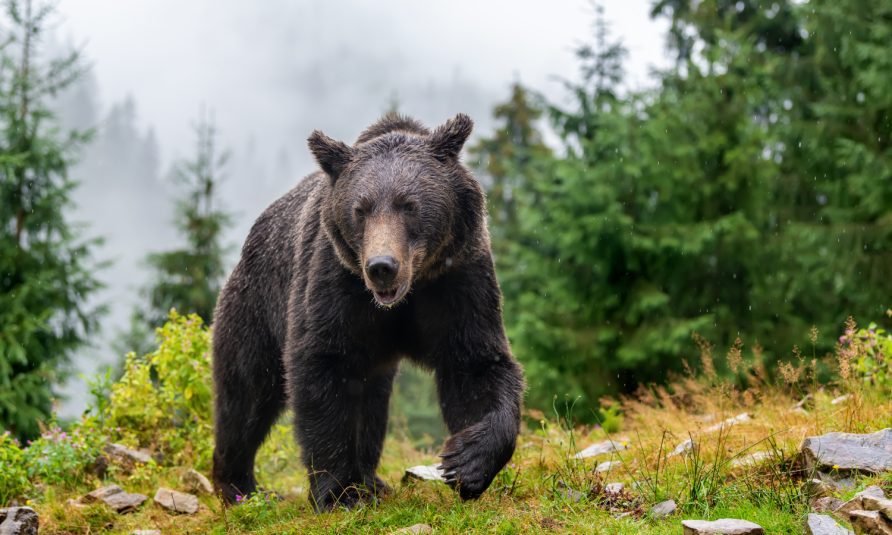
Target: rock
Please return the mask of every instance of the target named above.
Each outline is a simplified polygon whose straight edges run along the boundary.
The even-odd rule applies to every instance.
[[[85,504],[101,502],[112,508],[112,509],[121,514],[132,512],[148,499],[145,495],[125,492],[122,488],[117,485],[110,485],[93,491],[82,497],[80,501]]]
[[[403,482],[413,479],[431,481],[444,481],[443,472],[438,465],[419,465],[407,469],[403,477]]]
[[[823,497],[830,496],[834,489],[831,485],[818,478],[812,478],[805,483],[805,489],[808,496],[815,497]]]
[[[854,510],[849,513],[849,519],[857,534],[880,535],[892,535],[892,524],[877,511]]]
[[[214,494],[214,489],[208,478],[199,472],[193,469],[189,469],[184,475],[182,479],[187,488],[193,492],[199,494]]]
[[[676,502],[670,499],[659,503],[653,506],[650,510],[651,517],[655,519],[662,519],[671,515],[676,512],[677,508]]]
[[[760,451],[748,455],[731,460],[730,465],[732,467],[743,467],[741,466],[749,467],[758,464],[767,459],[771,458],[772,454],[770,452]]]
[[[689,438],[689,439],[677,445],[673,451],[668,454],[668,457],[672,457],[690,452],[694,449],[695,445],[694,441]]]
[[[607,484],[604,488],[604,492],[607,494],[612,494],[616,495],[622,493],[624,489],[624,483],[614,482],[616,483],[611,483]]]
[[[159,530],[154,529],[151,529],[147,530],[134,530],[129,533],[132,535],[161,535],[161,531]]]
[[[405,535],[427,533],[432,533],[433,529],[430,525],[421,523],[406,527],[402,528],[392,532],[393,535]]]
[[[601,463],[596,466],[595,472],[599,473],[608,472],[612,470],[612,469],[621,465],[621,461],[607,461]]]
[[[870,473],[880,473],[892,470],[892,429],[887,428],[871,434],[829,433],[824,435],[806,438],[803,442],[801,452],[809,469],[815,468],[829,470],[856,471]]]
[[[633,515],[633,513],[628,511],[624,512],[620,512],[612,516],[616,519],[621,519],[629,517]]]
[[[852,397],[848,394],[844,395],[840,396],[831,400],[831,405],[838,405],[845,402]]]
[[[819,512],[833,512],[838,510],[844,503],[843,501],[837,498],[827,496],[829,497],[822,497],[812,501],[811,505],[814,511]]]
[[[892,520],[892,500],[884,498],[880,498],[870,495],[862,495],[862,501],[864,510],[880,512],[886,519]]]
[[[123,465],[131,467],[137,464],[146,464],[153,461],[151,454],[146,450],[135,450],[119,444],[111,443],[104,448],[105,453],[109,456],[111,460]]]
[[[0,535],[37,535],[39,527],[39,519],[35,510],[30,507],[12,507],[0,509]]]
[[[886,501],[884,493],[882,489],[876,486],[869,486],[862,491],[854,495],[851,499],[840,506],[835,510],[846,515],[855,510],[879,510],[879,505],[872,507],[868,506],[867,501]]]
[[[585,494],[572,488],[567,487],[563,493],[564,498],[570,501],[577,502],[581,501]]]
[[[171,512],[188,514],[193,514],[197,512],[199,507],[199,503],[198,498],[194,495],[185,493],[162,487],[156,491],[153,500],[157,504]]]
[[[806,535],[854,535],[852,531],[841,527],[831,516],[811,513],[807,515],[806,524]]]
[[[736,416],[725,420],[719,423],[709,427],[704,430],[705,433],[715,432],[723,429],[729,427],[742,423],[750,421],[752,418],[749,413],[742,413]]]
[[[733,519],[720,519],[715,521],[693,520],[684,520],[682,523],[684,535],[763,535],[764,531],[762,527],[757,524],[745,520]]]
[[[604,454],[628,449],[628,439],[619,439],[618,441],[606,440],[589,446],[574,455],[574,458],[581,459],[593,457]]]
[[[825,484],[831,488],[837,490],[846,490],[846,491],[854,489],[856,485],[854,479],[838,473],[834,474],[830,474],[818,471],[817,474],[819,479]]]

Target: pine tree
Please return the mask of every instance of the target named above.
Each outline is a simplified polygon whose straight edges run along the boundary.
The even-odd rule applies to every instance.
[[[100,309],[88,307],[88,300],[100,285],[92,274],[91,255],[95,241],[85,240],[66,216],[71,193],[76,184],[67,176],[77,148],[88,140],[88,132],[61,132],[47,105],[49,99],[76,79],[82,72],[80,55],[76,53],[39,62],[41,41],[49,18],[53,12],[52,6],[27,1],[8,1],[5,12],[10,28],[0,55],[0,189],[0,386],[0,429],[8,430],[25,439],[39,434],[39,422],[51,416],[54,385],[65,378],[71,354],[86,344],[96,331]]]

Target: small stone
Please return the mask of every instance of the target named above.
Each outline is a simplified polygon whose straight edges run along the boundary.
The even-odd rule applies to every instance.
[[[677,445],[673,451],[668,454],[668,457],[672,457],[684,454],[694,450],[695,444],[693,440],[689,438],[689,439]]]
[[[825,497],[831,495],[833,491],[833,487],[822,480],[818,478],[812,478],[805,483],[805,489],[808,496],[817,497]]]
[[[828,496],[826,497],[822,497],[812,501],[812,507],[815,512],[833,512],[838,510],[844,503],[843,501],[837,498]]]
[[[807,515],[806,524],[806,535],[854,535],[852,531],[844,528],[837,523],[831,516],[811,513]]]
[[[862,501],[864,509],[870,511],[878,511],[887,519],[892,519],[892,500],[884,498],[880,498],[862,493]]]
[[[881,506],[877,505],[873,507],[868,506],[867,501],[871,502],[886,501],[884,493],[882,489],[876,486],[869,486],[862,491],[856,494],[848,501],[837,508],[837,512],[848,514],[856,510],[879,510]]]
[[[123,514],[131,512],[135,510],[147,500],[146,495],[125,492],[122,488],[117,485],[110,485],[93,491],[82,497],[80,501],[85,504],[101,502],[106,504],[118,513]]]
[[[633,513],[627,511],[625,512],[618,513],[612,516],[616,519],[621,519],[629,517],[633,515]]]
[[[194,495],[185,493],[162,487],[157,490],[153,500],[157,504],[171,512],[189,514],[197,513],[199,506],[198,498]]]
[[[183,476],[183,482],[190,491],[199,494],[213,494],[214,490],[212,485],[206,476],[193,469],[189,469]]]
[[[574,458],[579,459],[594,457],[600,455],[624,450],[628,449],[628,439],[619,439],[618,441],[606,440],[589,446],[574,455]]]
[[[403,483],[411,479],[431,481],[444,481],[443,472],[438,465],[421,465],[407,468],[403,477]]]
[[[624,484],[619,482],[614,482],[616,483],[611,483],[607,484],[604,488],[604,492],[607,494],[612,494],[617,495],[622,493],[624,489]]]
[[[818,471],[817,474],[820,480],[831,488],[837,490],[842,490],[846,491],[854,489],[856,485],[855,481],[852,477],[848,477],[842,474],[830,474]]]
[[[809,437],[804,440],[801,449],[801,453],[805,458],[807,469],[813,469],[855,471],[869,473],[880,473],[892,470],[892,429],[887,428],[871,434],[858,434],[834,432],[819,436]]]
[[[621,465],[621,461],[606,461],[597,465],[595,472],[599,473],[608,472],[612,470],[612,469]]]
[[[159,530],[154,529],[151,529],[147,530],[136,530],[130,531],[131,535],[161,535],[161,531]]]
[[[742,423],[750,421],[753,417],[748,413],[741,413],[741,414],[725,420],[719,423],[709,427],[704,430],[705,433],[708,433],[722,430],[722,429],[736,425]]]
[[[670,499],[659,503],[653,506],[650,511],[651,517],[655,519],[662,519],[671,515],[676,512],[677,508],[676,502]]]
[[[845,402],[852,397],[848,394],[844,395],[840,396],[831,400],[831,405],[838,405]]]
[[[0,535],[37,535],[39,528],[39,519],[35,510],[30,507],[13,507],[0,509]]]
[[[856,532],[860,534],[879,535],[892,535],[892,525],[883,517],[879,511],[854,510],[849,513],[849,519]]]
[[[730,462],[730,467],[750,467],[758,464],[767,459],[771,458],[772,454],[770,452],[760,451],[745,456],[734,459]]]
[[[733,519],[720,519],[715,521],[695,520],[684,520],[682,523],[684,535],[764,535],[764,529],[757,524],[745,520]]]
[[[410,535],[426,533],[432,533],[433,529],[430,525],[421,523],[407,527],[401,528],[391,533],[394,535]]]
[[[882,488],[875,485],[871,485],[862,490],[859,494],[863,496],[867,496],[875,498],[882,499],[886,498],[885,494]]]
[[[117,462],[126,466],[132,466],[136,464],[146,464],[153,461],[150,453],[146,450],[135,450],[119,444],[113,443],[107,445],[104,450],[112,460]]]
[[[566,488],[563,493],[564,498],[570,501],[577,502],[581,501],[585,494],[572,488]]]

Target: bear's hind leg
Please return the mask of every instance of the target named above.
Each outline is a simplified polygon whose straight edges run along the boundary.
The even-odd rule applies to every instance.
[[[284,380],[281,360],[269,344],[251,344],[248,338],[234,336],[229,340],[225,329],[215,326],[214,352],[215,402],[215,446],[213,458],[213,478],[216,489],[226,504],[237,503],[239,496],[247,496],[255,491],[254,464],[256,453],[285,404]]]

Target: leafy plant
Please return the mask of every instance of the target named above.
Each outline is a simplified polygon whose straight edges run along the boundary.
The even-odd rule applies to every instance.
[[[0,436],[0,506],[4,506],[12,500],[22,496],[30,486],[25,465],[25,456],[17,440],[8,432],[2,432]]]

